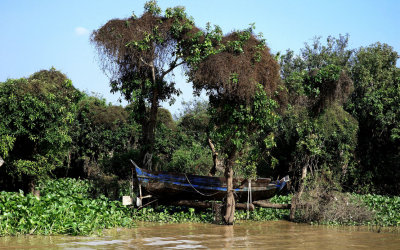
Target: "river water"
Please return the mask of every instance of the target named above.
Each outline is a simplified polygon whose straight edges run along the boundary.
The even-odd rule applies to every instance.
[[[103,236],[91,237],[59,236],[34,236],[0,237],[0,248],[12,248],[16,249],[25,248],[60,249],[126,249],[130,248],[145,249],[177,249],[222,248],[229,249],[234,248],[257,249],[384,249],[400,249],[400,233],[398,229],[388,229],[382,230],[363,227],[349,227],[315,226],[304,224],[299,224],[283,221],[272,221],[270,222],[248,222],[238,223],[233,226],[223,226],[208,224],[162,224],[142,223],[132,229],[119,229],[105,230]]]

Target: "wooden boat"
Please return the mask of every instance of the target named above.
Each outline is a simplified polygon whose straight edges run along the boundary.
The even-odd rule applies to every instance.
[[[216,177],[195,175],[179,173],[161,172],[151,171],[139,168],[134,162],[132,162],[135,166],[136,177],[139,188],[139,194],[140,200],[137,205],[141,205],[142,198],[153,197],[160,201],[195,200],[222,200],[226,195],[227,186],[225,177]],[[256,180],[252,180],[236,178],[233,179],[233,185],[238,202],[246,202],[251,195],[252,201],[263,200],[273,197],[277,192],[281,191],[289,180],[288,175],[280,180],[273,181],[269,178],[260,178]]]

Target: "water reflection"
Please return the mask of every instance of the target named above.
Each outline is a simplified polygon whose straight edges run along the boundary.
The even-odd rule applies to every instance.
[[[224,226],[205,224],[157,224],[143,223],[132,229],[119,229],[107,230],[102,237],[45,236],[0,237],[0,248],[34,248],[57,249],[120,249],[135,248],[146,249],[183,249],[216,248],[275,249],[309,249],[346,249],[350,248],[365,249],[400,249],[400,233],[398,229],[393,232],[374,232],[362,227],[339,227],[313,226],[282,221],[276,222],[247,222],[239,223],[233,226]]]

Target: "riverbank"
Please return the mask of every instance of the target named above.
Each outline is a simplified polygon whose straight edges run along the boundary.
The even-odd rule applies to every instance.
[[[93,198],[93,186],[88,180],[62,179],[45,181],[40,187],[42,197],[38,198],[31,194],[4,192],[0,192],[0,236],[28,234],[51,235],[65,234],[70,235],[86,235],[99,234],[103,229],[119,227],[131,228],[140,222],[183,223],[187,222],[200,223],[212,223],[214,219],[211,209],[201,210],[184,207],[160,206],[156,208],[149,207],[139,210],[123,206],[120,201],[113,201],[102,195]],[[365,225],[382,227],[389,226],[400,227],[400,197],[388,197],[376,195],[352,195],[368,207],[374,214],[373,220],[360,223],[347,222],[346,225]],[[237,221],[259,221],[288,220],[289,210],[264,208],[257,208],[248,214],[244,211],[237,211],[235,217]],[[277,196],[270,199],[272,203],[289,204],[292,196]],[[334,221],[326,221],[321,224],[340,224]]]

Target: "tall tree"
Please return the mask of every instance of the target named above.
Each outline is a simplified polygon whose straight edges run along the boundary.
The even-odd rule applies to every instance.
[[[336,158],[331,162],[335,165],[344,163],[348,160],[333,157],[334,151],[329,153],[325,151],[327,145],[336,145],[339,141],[333,142],[321,135],[348,133],[353,134],[357,131],[357,125],[355,121],[342,107],[347,100],[353,89],[353,83],[348,75],[354,51],[347,48],[348,42],[348,36],[340,36],[338,38],[328,37],[325,44],[321,43],[320,38],[315,38],[311,44],[306,43],[300,54],[296,56],[290,50],[280,57],[281,74],[288,92],[289,108],[281,124],[280,134],[278,142],[280,147],[287,149],[279,151],[292,151],[292,158],[286,155],[280,155],[280,164],[289,166],[306,171],[306,165],[314,165],[309,162],[305,163],[306,155],[310,156],[309,161],[314,161],[315,157],[320,158],[321,154],[325,154],[324,159]],[[352,149],[345,147],[349,149],[340,154],[344,156],[349,155]],[[321,118],[330,124],[321,124]],[[348,141],[347,143],[354,147],[354,142]],[[332,118],[336,117],[337,119],[328,119],[327,114]],[[354,125],[349,126],[345,125],[349,122]],[[296,154],[302,161],[296,160]],[[319,159],[319,165],[325,165]],[[332,131],[322,132],[330,128]],[[348,140],[355,136],[347,136]],[[343,129],[350,129],[346,133]],[[303,126],[298,126],[299,122]],[[333,125],[336,121],[337,126]],[[335,139],[339,140],[340,136]]]
[[[155,138],[155,131],[158,109],[160,101],[172,100],[172,96],[181,92],[175,88],[175,84],[168,76],[179,66],[185,63],[183,59],[185,42],[193,39],[198,31],[193,22],[186,14],[183,7],[168,8],[162,16],[161,10],[157,5],[156,1],[148,1],[144,7],[145,13],[139,18],[134,15],[125,19],[112,19],[92,34],[91,41],[97,48],[102,69],[110,78],[113,92],[119,91],[129,102],[133,102],[136,109],[137,118],[142,126],[142,157],[150,164]]]
[[[291,50],[281,56],[281,74],[288,92],[289,107],[281,123],[277,140],[277,147],[274,155],[279,159],[279,168],[292,170],[298,192],[292,202],[292,215],[294,215],[296,200],[301,197],[304,187],[304,181],[308,173],[323,170],[332,171],[334,178],[343,180],[354,159],[353,154],[356,146],[358,123],[350,114],[343,109],[343,105],[347,100],[353,89],[353,83],[349,76],[349,71],[353,51],[347,49],[348,36],[342,36],[338,38],[328,37],[325,44],[320,43],[320,38],[315,38],[312,44],[305,44],[305,48],[296,57]]]
[[[212,32],[205,34],[212,34],[212,40],[216,45],[210,54],[209,49],[205,51],[204,57],[196,63],[190,64],[191,68],[189,75],[196,90],[206,90],[210,101],[210,121],[214,128],[211,134],[219,152],[219,156],[224,159],[225,175],[227,182],[227,193],[224,219],[226,224],[232,224],[234,220],[235,202],[233,184],[234,167],[241,154],[248,144],[251,137],[258,133],[270,130],[276,122],[277,118],[276,112],[277,102],[271,98],[279,83],[279,66],[263,40],[258,39],[253,33],[252,27],[246,30],[233,32],[223,37],[218,38],[218,32]],[[266,141],[270,142],[273,137],[268,137]]]
[[[357,154],[360,164],[354,170],[354,180],[356,184],[366,192],[372,191],[384,193],[398,194],[400,190],[399,180],[400,152],[400,70],[396,65],[400,55],[390,46],[386,44],[377,43],[370,46],[361,48],[356,51],[351,73],[354,84],[355,90],[347,107],[350,113],[354,115],[359,122],[360,130],[359,130]]]

